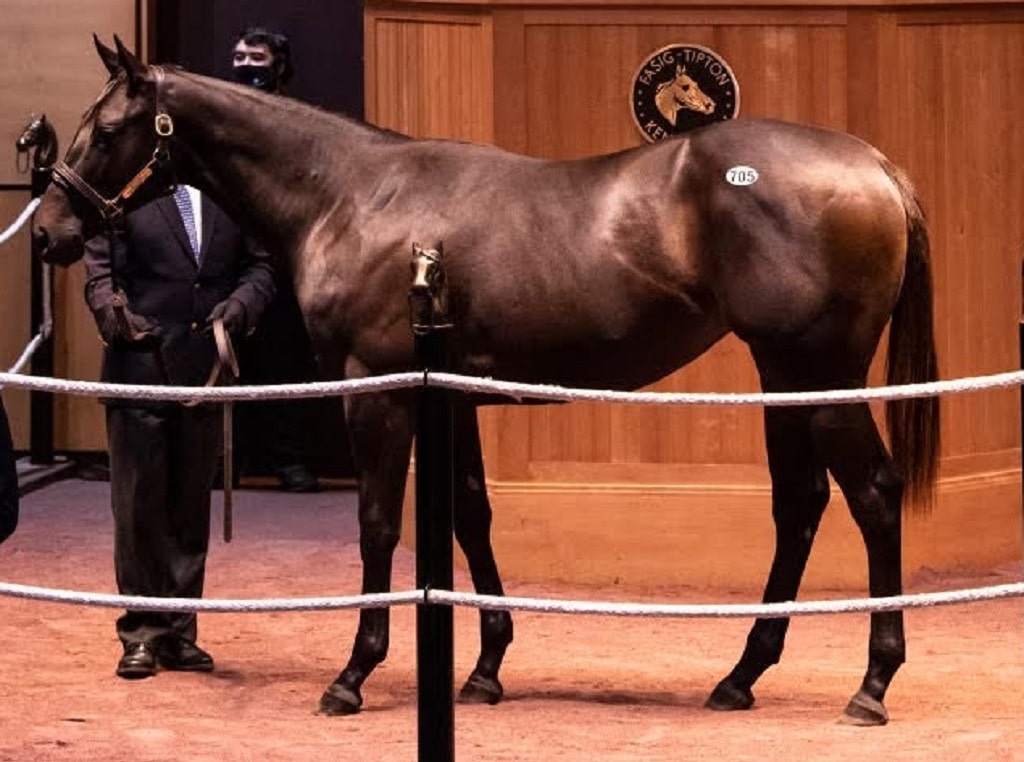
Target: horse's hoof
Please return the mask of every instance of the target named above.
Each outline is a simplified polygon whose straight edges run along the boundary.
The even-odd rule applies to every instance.
[[[750,689],[739,688],[727,680],[722,680],[716,687],[706,701],[705,707],[717,711],[730,711],[750,709],[754,703],[754,697]]]
[[[320,701],[318,713],[329,716],[348,715],[359,713],[362,702],[362,698],[358,690],[349,688],[337,683],[332,683],[324,692]]]
[[[497,679],[484,677],[473,673],[467,681],[459,693],[458,702],[466,704],[487,704],[494,705],[500,702],[503,695],[503,688]]]
[[[888,714],[883,704],[860,690],[850,701],[839,721],[844,724],[859,726],[881,726],[888,723]]]

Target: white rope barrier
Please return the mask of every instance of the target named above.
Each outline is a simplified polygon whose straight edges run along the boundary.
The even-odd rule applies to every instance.
[[[43,318],[42,323],[39,327],[39,333],[31,340],[17,360],[7,371],[11,374],[21,374],[37,350],[52,335],[52,306],[50,297],[51,291],[52,266],[45,263],[42,267],[43,307]],[[12,224],[0,234],[0,244],[4,243],[16,234],[21,227],[25,225],[41,202],[41,197],[36,197],[31,200]],[[0,383],[0,389],[4,384]]]
[[[658,618],[779,618],[808,615],[862,613],[984,602],[1024,596],[1024,582],[961,590],[871,598],[756,604],[642,604],[622,602],[603,602],[480,595],[443,590],[414,590],[368,595],[255,599],[231,599],[161,598],[78,592],[0,582],[0,595],[49,602],[134,610],[245,613],[316,611],[423,604],[448,605],[491,610],[522,611],[558,614],[587,614],[608,616]]]
[[[18,372],[44,337],[38,335],[9,373],[0,373],[0,385],[81,396],[190,401],[195,399],[210,401],[306,398],[386,391],[427,385],[460,391],[544,401],[687,405],[764,405],[787,406],[829,403],[838,404],[952,394],[1016,386],[1024,384],[1024,370],[932,383],[799,393],[690,393],[636,392],[567,388],[556,385],[534,385],[447,373],[408,372],[341,381],[224,387],[159,386],[120,384],[27,376]],[[233,611],[240,612],[301,611],[427,603],[539,612],[654,617],[753,617],[774,618],[814,614],[882,611],[974,602],[1024,596],[1024,583],[948,592],[848,600],[759,604],[679,604],[669,605],[566,601],[477,595],[436,590],[393,593],[370,596],[245,600],[147,598],[101,594],[86,594],[0,582],[0,594],[54,602],[167,611]]]
[[[394,390],[422,385],[425,375],[420,372],[408,372],[343,381],[221,387],[167,386],[105,383],[0,373],[0,386],[67,394],[75,396],[88,396],[181,401],[201,400],[210,401],[307,398]]]
[[[571,402],[611,402],[641,404],[691,405],[746,405],[791,406],[814,404],[841,404],[890,399],[904,399],[978,391],[986,389],[1018,386],[1024,383],[1024,371],[1012,371],[992,375],[946,381],[878,387],[808,392],[760,393],[702,393],[626,392],[568,388],[555,385],[538,385],[498,381],[449,373],[431,372],[427,381],[428,385],[466,392],[498,394],[519,400],[526,399]]]
[[[11,367],[8,371],[9,374],[17,375],[21,375],[25,367],[28,363],[35,352],[42,344],[46,339],[41,331],[31,340],[22,353],[17,361]]]
[[[25,223],[31,216],[42,200],[38,197],[32,199],[16,220],[5,230],[0,235],[0,244],[2,244],[14,235]]]
[[[996,388],[1008,388],[1024,384],[1024,371],[1013,371],[948,381],[828,391],[771,393],[699,393],[631,392],[570,388],[553,385],[535,385],[448,373],[406,372],[350,380],[268,385],[246,385],[227,387],[203,387],[118,384],[0,373],[0,385],[79,396],[115,397],[119,398],[188,401],[196,399],[210,402],[308,398],[385,391],[424,386],[508,397],[518,401],[524,399],[567,402],[609,402],[639,404],[693,405],[745,405],[794,406],[816,404],[844,404],[891,399],[900,399],[972,392]]]
[[[426,590],[425,597],[430,603],[472,607],[491,610],[526,611],[545,613],[586,614],[616,616],[672,618],[782,618],[793,616],[874,612],[981,602],[1007,598],[1024,597],[1024,582],[964,590],[903,595],[878,598],[846,599],[842,600],[756,604],[649,604],[579,601],[514,597],[488,596],[439,590]]]
[[[314,611],[359,608],[382,608],[395,605],[404,605],[425,602],[422,591],[408,591],[354,596],[251,599],[211,599],[130,596],[99,593],[85,593],[11,583],[0,583],[0,595],[40,601],[109,608],[157,611],[232,612],[243,613],[295,611]]]

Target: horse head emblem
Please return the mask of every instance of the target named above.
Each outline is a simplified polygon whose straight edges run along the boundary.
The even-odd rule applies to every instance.
[[[33,169],[45,169],[51,167],[56,160],[58,147],[58,142],[55,130],[46,117],[44,113],[32,116],[15,143],[17,153],[18,171],[24,173],[28,171],[30,162]]]
[[[671,125],[676,126],[678,112],[681,108],[691,110],[704,114],[710,114],[714,112],[716,106],[715,101],[703,92],[695,80],[686,74],[685,66],[677,65],[675,75],[672,79],[658,85],[655,95],[655,103],[659,111]]]
[[[414,330],[427,330],[450,327],[448,308],[448,290],[443,255],[443,247],[440,242],[436,248],[424,248],[414,242],[411,264],[412,280],[409,295],[410,311]]]

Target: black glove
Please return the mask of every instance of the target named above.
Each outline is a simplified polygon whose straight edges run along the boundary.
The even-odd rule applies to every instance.
[[[159,337],[159,327],[151,321],[131,311],[126,298],[122,292],[115,292],[110,302],[104,305],[96,316],[97,323],[102,339],[105,344],[109,345],[117,341],[135,344],[154,340]]]
[[[242,336],[246,332],[247,320],[246,308],[243,303],[235,298],[229,297],[214,306],[206,320],[207,331],[212,330],[213,323],[218,319],[222,320],[225,330],[234,337]]]

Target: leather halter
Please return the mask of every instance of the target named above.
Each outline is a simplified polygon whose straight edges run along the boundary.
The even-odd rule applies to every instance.
[[[173,136],[174,130],[173,121],[163,105],[164,70],[159,66],[152,66],[155,83],[155,108],[154,129],[157,136],[157,143],[151,158],[122,188],[116,196],[108,199],[98,192],[69,165],[63,160],[57,162],[52,168],[53,181],[67,193],[73,190],[96,210],[104,222],[113,222],[125,214],[125,205],[135,192],[160,170],[167,166],[170,161],[169,141]]]

